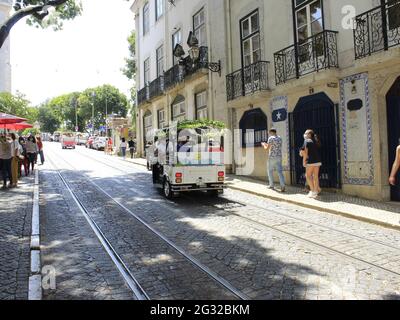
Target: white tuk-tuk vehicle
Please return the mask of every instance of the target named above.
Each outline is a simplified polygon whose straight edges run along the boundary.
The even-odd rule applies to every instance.
[[[191,122],[190,130],[181,125],[176,126],[159,130],[155,135],[152,149],[154,153],[153,160],[151,164],[154,185],[162,189],[165,197],[170,198],[178,195],[182,192],[199,191],[205,191],[210,194],[216,196],[223,193],[225,186],[225,173],[223,135],[223,131],[221,127],[215,128],[199,124],[197,128],[195,122]],[[189,124],[187,120],[184,124]]]

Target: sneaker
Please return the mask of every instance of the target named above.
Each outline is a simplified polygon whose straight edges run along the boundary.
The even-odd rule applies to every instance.
[[[312,191],[310,191],[307,196],[307,197],[312,198],[314,194]]]
[[[285,187],[281,187],[280,192],[282,192],[282,193],[286,192],[286,188]]]
[[[312,196],[311,194],[310,198],[315,199],[318,197],[318,193],[316,192],[312,192]]]
[[[275,190],[274,186],[267,186],[267,189],[274,190]]]

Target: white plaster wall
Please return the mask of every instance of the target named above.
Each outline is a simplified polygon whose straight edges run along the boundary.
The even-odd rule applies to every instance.
[[[8,38],[0,50],[0,92],[11,92],[11,76],[10,53],[10,38]],[[11,7],[11,0],[0,0],[0,25],[5,21],[9,14]]]

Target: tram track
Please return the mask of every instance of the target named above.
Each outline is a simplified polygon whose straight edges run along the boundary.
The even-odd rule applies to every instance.
[[[203,206],[212,207],[217,210],[229,212],[229,214],[255,224],[266,229],[272,230],[286,236],[293,238],[306,244],[311,245],[353,261],[356,261],[370,267],[375,268],[395,276],[400,276],[400,272],[389,269],[372,262],[363,259],[325,245],[290,232],[288,232],[276,226],[272,226],[267,224],[223,208],[219,208],[212,204],[200,200],[199,197],[193,197],[189,195],[182,195],[191,202],[195,202]],[[294,220],[302,223],[306,223],[313,226],[326,229],[333,232],[337,232],[348,237],[369,242],[369,243],[393,250],[400,251],[400,248],[385,243],[380,241],[374,240],[357,235],[321,224],[313,222],[274,210],[269,208],[267,209],[257,205],[235,200],[235,203],[245,206],[265,211],[269,213],[273,213],[279,216]],[[120,171],[121,173],[128,174],[129,172],[93,157],[86,154],[80,153],[84,156],[116,170]],[[230,201],[232,200],[222,197],[220,198]],[[132,168],[127,165],[123,164],[126,168]]]
[[[345,231],[318,223],[313,222],[276,210],[269,208],[265,208],[256,204],[237,200],[233,200],[229,199],[224,196],[220,196],[220,198],[225,200],[228,202],[234,202],[239,205],[252,207],[257,209],[266,211],[269,213],[271,212],[277,215],[311,225],[318,227],[323,228],[349,236],[363,240],[389,248],[400,251],[400,247],[393,246],[384,242],[370,239],[350,233]],[[120,169],[120,168],[113,166],[108,163],[101,161],[94,157],[82,153],[80,154],[84,156],[93,160],[101,163],[122,173],[129,173],[128,171]],[[188,194],[182,193],[182,195],[186,198],[204,205],[210,206],[211,204],[202,202],[198,198],[192,197]],[[255,223],[259,223],[259,221],[242,216],[242,218],[247,219]],[[224,210],[216,207],[214,205],[211,205],[215,208],[219,210]],[[132,168],[128,165],[121,163],[128,168]],[[115,159],[119,161],[119,159]]]
[[[216,283],[219,288],[227,292],[226,296],[242,300],[248,300],[249,297],[236,288],[223,278],[193,257],[162,234],[128,208],[120,201],[111,195],[96,183],[83,175],[84,180],[91,184],[104,196],[111,201],[123,211],[133,217],[142,226],[167,245],[178,254],[182,257],[194,268],[204,274],[204,276]],[[50,162],[55,169],[58,175],[65,186],[78,206],[108,254],[111,258],[132,291],[139,300],[148,300],[152,298],[146,292],[135,277],[109,240],[95,221],[90,214],[90,209],[88,209],[75,191],[62,172],[63,169],[57,168],[52,159],[55,155],[50,155]],[[61,160],[76,171],[76,168],[69,162],[64,159]]]

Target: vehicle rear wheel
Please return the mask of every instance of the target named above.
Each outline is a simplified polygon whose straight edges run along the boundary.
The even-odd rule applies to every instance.
[[[163,184],[163,188],[164,196],[168,199],[172,199],[173,197],[173,193],[171,189],[171,184],[165,179]]]

